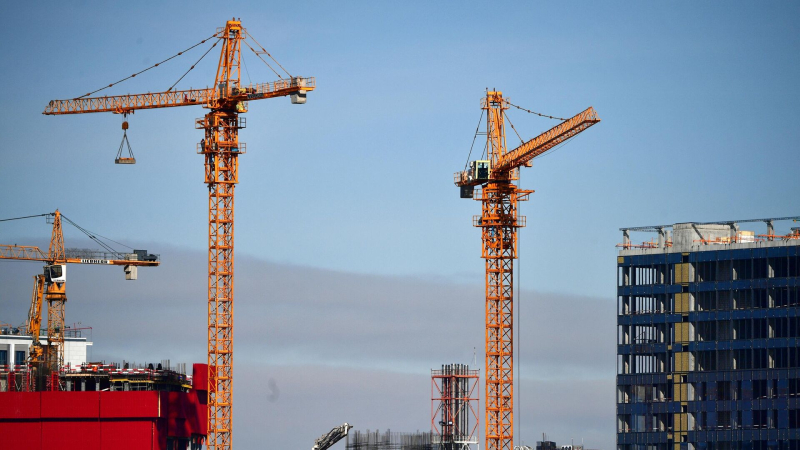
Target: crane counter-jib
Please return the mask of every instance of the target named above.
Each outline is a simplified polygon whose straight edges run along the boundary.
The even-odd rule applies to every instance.
[[[252,85],[230,86],[222,85],[215,88],[193,89],[141,94],[130,94],[115,96],[91,97],[50,101],[43,112],[44,115],[56,115],[106,112],[123,113],[138,110],[197,105],[208,106],[213,102],[224,100],[228,102],[242,102],[291,95],[297,93],[304,94],[315,89],[315,77],[294,77],[293,78]]]

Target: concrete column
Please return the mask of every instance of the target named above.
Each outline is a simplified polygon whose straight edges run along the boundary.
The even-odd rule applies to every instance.
[[[659,228],[658,231],[658,248],[664,248],[665,246],[666,236],[665,231],[663,228]]]
[[[623,248],[629,248],[630,244],[631,244],[630,239],[629,231],[627,230],[623,230]]]
[[[774,224],[772,220],[768,220],[767,222],[766,220],[767,227],[768,241],[773,241],[774,239],[773,237],[775,233],[774,232]]]
[[[9,342],[8,357],[8,363],[10,367],[10,371],[15,371],[14,367],[16,363],[15,360],[15,343],[11,342],[10,344]]]

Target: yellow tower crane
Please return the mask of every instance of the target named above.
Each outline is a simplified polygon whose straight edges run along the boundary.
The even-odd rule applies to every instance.
[[[513,450],[513,275],[513,260],[517,258],[517,228],[526,226],[525,216],[518,215],[518,202],[527,200],[534,191],[521,189],[514,182],[519,180],[519,167],[529,166],[532,159],[552,149],[600,121],[591,107],[512,150],[507,151],[505,129],[506,111],[511,105],[500,91],[487,91],[486,96],[481,102],[481,107],[486,113],[487,159],[472,161],[466,169],[455,174],[455,184],[461,188],[461,197],[478,199],[482,204],[482,215],[473,217],[473,225],[482,229],[482,257],[485,263],[485,450]],[[476,194],[475,186],[482,186]]]
[[[239,141],[238,131],[245,127],[245,119],[239,115],[248,111],[248,101],[288,96],[294,104],[305,104],[307,92],[315,90],[315,78],[289,76],[272,82],[245,86],[241,84],[241,51],[244,44],[265,62],[261,55],[271,56],[243,27],[240,20],[230,20],[209,38],[222,45],[213,88],[182,90],[168,90],[164,92],[98,97],[88,97],[97,91],[72,99],[51,101],[42,114],[55,115],[108,112],[126,115],[137,110],[200,105],[210,110],[204,118],[196,119],[195,128],[204,130],[205,134],[196,151],[204,156],[205,182],[208,186],[209,212],[208,253],[208,427],[207,448],[215,450],[231,449],[233,366],[234,284],[234,189],[239,180],[238,157],[246,151],[246,145]],[[115,162],[123,164],[136,163],[132,156],[122,157],[124,139]],[[172,58],[170,58],[120,81],[131,78]],[[123,122],[123,129],[127,130],[127,122]],[[247,38],[251,38],[254,44],[248,43]]]
[[[66,293],[66,264],[97,264],[123,266],[128,281],[137,279],[137,267],[152,267],[160,265],[157,255],[153,255],[144,250],[135,250],[131,253],[116,252],[106,245],[106,251],[92,251],[81,249],[65,249],[62,225],[62,218],[66,220],[101,244],[91,233],[76,224],[56,210],[52,213],[3,220],[12,220],[45,216],[53,225],[48,253],[35,246],[0,245],[0,260],[33,261],[45,262],[44,273],[34,277],[34,286],[28,320],[27,333],[32,336],[33,341],[28,361],[37,368],[41,363],[42,355],[46,356],[46,366],[51,373],[57,371],[62,367],[64,360],[64,341]],[[39,341],[42,317],[43,298],[47,299],[47,333],[48,345],[46,353]]]

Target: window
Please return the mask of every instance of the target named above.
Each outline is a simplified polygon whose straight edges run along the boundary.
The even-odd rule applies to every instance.
[[[0,366],[4,366],[8,364],[8,351],[6,350],[0,350]]]
[[[26,359],[25,351],[15,351],[15,364],[18,365],[24,364]]]

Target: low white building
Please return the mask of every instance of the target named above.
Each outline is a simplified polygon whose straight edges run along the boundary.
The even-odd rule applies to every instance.
[[[16,366],[25,364],[33,340],[31,336],[16,334],[10,334],[0,333],[0,371],[7,371],[12,370]],[[90,346],[93,344],[85,337],[64,337],[64,350],[65,354],[64,365],[68,364],[74,367],[86,362],[90,359]],[[47,346],[47,339],[45,335],[39,338],[43,346]]]

